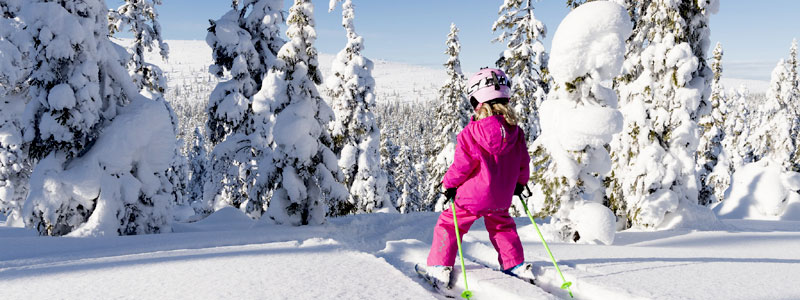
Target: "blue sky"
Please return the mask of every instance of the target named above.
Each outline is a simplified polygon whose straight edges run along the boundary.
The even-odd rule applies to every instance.
[[[461,57],[464,73],[472,73],[480,67],[492,65],[505,45],[490,42],[497,34],[492,33],[491,26],[496,19],[501,0],[406,0],[402,1],[384,0],[354,0],[356,7],[355,29],[365,38],[365,55],[370,58],[438,67],[446,61],[444,44],[451,22],[459,26],[462,45]],[[800,1],[791,0],[752,1],[748,0],[723,0],[719,13],[711,17],[712,43],[721,42],[725,50],[724,65],[725,77],[768,80],[771,71],[779,59],[788,56],[788,50],[793,38],[800,37]],[[230,8],[230,0],[163,0],[164,4],[158,7],[165,39],[187,39],[204,40],[209,19],[217,19]],[[345,45],[344,31],[341,26],[341,9],[328,13],[328,0],[314,0],[318,37],[316,45],[320,52],[335,54]],[[552,36],[559,23],[568,12],[564,0],[543,0],[534,4],[536,17],[544,22],[549,30],[544,44],[549,49]],[[116,8],[121,0],[106,0],[110,8]],[[293,1],[287,0],[285,5],[287,10]]]

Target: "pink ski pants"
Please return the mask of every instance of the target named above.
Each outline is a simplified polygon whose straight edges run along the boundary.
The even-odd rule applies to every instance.
[[[521,242],[516,230],[516,225],[514,221],[509,215],[507,210],[501,211],[492,211],[487,213],[475,214],[456,206],[456,214],[459,227],[459,232],[462,238],[467,232],[473,223],[480,217],[484,217],[484,222],[491,241],[498,254],[498,261],[503,269],[508,269],[525,261]],[[432,245],[427,260],[427,265],[432,266],[438,265],[453,266],[458,252],[452,210],[449,208],[442,212],[434,229]]]

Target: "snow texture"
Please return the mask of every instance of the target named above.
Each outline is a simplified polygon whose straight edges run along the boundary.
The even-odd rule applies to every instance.
[[[561,22],[553,38],[549,66],[549,70],[556,82],[571,82],[576,78],[588,75],[597,80],[601,81],[613,79],[620,73],[624,59],[625,41],[631,35],[632,27],[628,13],[619,5],[612,2],[601,1],[587,3],[570,12]]]

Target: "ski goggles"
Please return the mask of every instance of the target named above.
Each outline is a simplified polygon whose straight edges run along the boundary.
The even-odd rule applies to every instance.
[[[480,80],[468,88],[468,94],[471,95],[481,89],[487,87],[494,86],[495,90],[499,90],[501,86],[506,86],[510,88],[511,84],[509,80],[503,76],[499,78],[495,72],[491,72],[491,76],[485,78]]]

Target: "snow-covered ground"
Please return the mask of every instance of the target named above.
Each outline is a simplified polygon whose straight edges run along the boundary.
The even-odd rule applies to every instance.
[[[119,237],[77,238],[36,237],[32,230],[0,227],[0,293],[3,299],[43,299],[48,298],[83,299],[204,299],[227,298],[262,299],[440,299],[413,271],[413,264],[425,261],[437,213],[359,215],[333,219],[323,226],[287,227],[252,221],[235,209],[224,209],[201,221],[189,224],[175,224],[175,233]],[[724,220],[725,230],[713,231],[682,230],[653,232],[631,231],[618,232],[614,245],[550,244],[577,299],[799,299],[800,293],[795,280],[800,277],[800,222],[782,221]],[[527,259],[534,262],[538,283],[534,286],[499,273],[478,268],[476,262],[496,267],[496,256],[482,222],[476,222],[463,241],[471,287],[477,299],[535,299],[569,297],[557,288],[561,282],[530,222],[525,217],[517,220]]]

